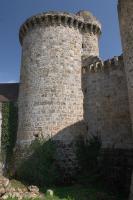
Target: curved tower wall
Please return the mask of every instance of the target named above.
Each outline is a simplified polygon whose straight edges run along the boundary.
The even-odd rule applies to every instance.
[[[116,57],[103,63],[100,61],[93,64],[87,66],[83,68],[83,74],[86,85],[84,84],[84,108],[85,112],[84,113],[84,117],[86,124],[86,128],[88,132],[87,137],[89,138],[94,135],[97,135],[101,138],[103,147],[127,148],[132,146],[131,137],[131,126],[129,110],[127,87],[126,75],[125,74],[123,58],[121,57]]]
[[[131,0],[119,0],[118,3],[118,10],[120,27],[122,44],[123,48],[123,52],[125,68],[127,80],[128,90],[129,100],[130,112],[132,124],[132,131],[133,129],[133,19],[133,1]]]
[[[77,14],[77,16],[83,17],[85,25],[82,34],[82,56],[83,60],[91,56],[95,56],[99,57],[99,40],[101,33],[101,25],[99,21],[90,13],[87,11],[79,11]],[[89,24],[87,23],[89,20]],[[90,29],[90,31],[87,30]]]
[[[73,130],[72,125],[79,122],[83,119],[83,95],[81,89],[81,60],[82,36],[78,28],[73,23],[73,17],[67,16],[44,14],[45,15],[33,18],[26,23],[21,29],[20,34],[23,34],[24,28],[27,32],[21,41],[22,43],[22,65],[19,98],[19,125],[18,130],[17,143],[28,143],[36,137],[45,137],[50,136],[60,140],[71,140],[77,132]]]
[[[98,35],[94,33],[90,33],[92,34],[84,32],[83,35],[83,45],[82,43],[83,50],[82,54],[83,58],[88,58],[88,56],[99,56],[99,35]]]
[[[22,148],[22,154],[20,151],[21,157],[23,154],[23,148],[25,144],[29,144],[36,138],[43,138],[52,137],[57,145],[57,159],[60,165],[63,170],[63,174],[72,174],[76,172],[75,167],[77,167],[76,156],[73,150],[75,145],[74,143],[77,136],[85,133],[83,115],[83,102],[82,81],[81,72],[82,64],[81,60],[83,51],[83,33],[88,34],[90,37],[99,34],[101,28],[91,20],[86,21],[84,17],[82,16],[59,12],[48,12],[29,18],[22,26],[20,30],[20,41],[22,45],[22,62],[20,83],[19,100],[18,99],[19,121],[16,150]],[[89,46],[93,45],[93,39],[88,41]],[[88,56],[92,55],[89,51]],[[87,16],[91,16],[89,12]],[[94,46],[96,45],[96,40]]]
[[[19,123],[17,139],[17,144],[30,143],[36,137],[43,137],[52,136],[54,139],[71,141],[77,135],[84,131],[82,126],[81,126],[83,118],[83,96],[81,86],[81,67],[82,65],[81,60],[83,49],[82,50],[83,36],[84,34],[88,34],[92,39],[87,42],[89,47],[98,45],[97,41],[93,42],[93,37],[98,35],[100,32],[100,25],[96,25],[97,21],[88,11],[86,19],[84,15],[84,11],[80,11],[80,15],[75,15],[67,13],[50,12],[41,14],[30,18],[23,24],[20,30],[20,41],[22,45],[22,61],[19,96]],[[89,51],[88,56],[92,55]]]

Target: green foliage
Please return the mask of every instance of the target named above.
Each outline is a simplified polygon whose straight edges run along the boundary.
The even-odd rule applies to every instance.
[[[15,146],[17,130],[18,118],[18,114],[17,105],[15,103],[11,102],[7,102],[2,104],[2,136],[1,140],[2,144],[2,156],[5,161],[6,159],[6,162],[9,162],[12,155],[14,146]]]
[[[21,180],[30,184],[34,184],[39,186],[43,186],[45,185],[50,186],[48,185],[53,185],[57,182],[59,177],[59,172],[56,163],[55,155],[56,149],[54,144],[52,140],[50,139],[46,141],[35,140],[31,145],[28,150],[30,155],[27,159],[25,159],[20,163],[22,163],[17,171],[17,177]]]
[[[48,200],[74,200],[74,198],[69,197],[69,196],[65,198],[59,198],[59,197],[54,195],[53,197],[52,197],[48,195],[47,194],[45,199]]]
[[[8,196],[7,200],[18,200],[18,198],[17,198],[13,197],[15,198],[9,197]],[[29,198],[24,198],[21,200],[33,200],[32,198],[27,199]],[[35,199],[34,200],[39,200],[43,200],[39,198],[33,198]]]
[[[45,196],[45,200],[89,200],[87,199],[94,200],[125,200],[122,196],[120,197],[114,196],[113,194],[106,191],[106,192],[101,189],[96,188],[93,184],[93,186],[87,186],[87,187],[79,185],[75,185],[77,186],[58,187],[52,188],[53,191],[54,189],[54,194],[53,196],[47,195],[45,192],[47,191],[41,191],[45,193],[44,198]],[[8,200],[18,200],[14,198],[14,199],[9,198]],[[29,200],[27,199],[22,199],[25,200]],[[34,200],[38,200],[40,199],[36,199]]]

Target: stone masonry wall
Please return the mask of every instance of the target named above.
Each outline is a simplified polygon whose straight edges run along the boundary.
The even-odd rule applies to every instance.
[[[127,149],[111,148],[107,148],[105,149],[101,149],[101,152],[99,158],[99,164],[101,163],[103,178],[104,179],[106,180],[106,184],[116,192],[118,193],[122,193],[128,197],[129,195],[130,189],[131,187],[131,191],[133,191],[133,184],[132,184],[130,188],[131,180],[131,176],[133,167],[133,149]],[[131,197],[133,197],[133,193],[131,193]],[[132,199],[133,198],[129,199],[132,200]],[[125,199],[127,199],[126,197]]]
[[[2,103],[0,101],[0,155],[1,153],[1,141],[2,127]],[[2,173],[2,168],[1,155],[0,156],[0,176]]]
[[[81,60],[83,48],[82,47],[83,40],[82,33],[85,32],[91,37],[97,37],[100,33],[100,26],[90,21],[85,22],[82,16],[59,12],[50,12],[48,13],[43,13],[30,18],[23,24],[20,30],[20,41],[22,45],[22,62],[18,105],[19,111],[19,121],[17,138],[16,151],[18,155],[18,150],[23,149],[25,144],[29,144],[36,138],[44,138],[51,137],[55,140],[57,147],[57,159],[64,170],[64,174],[68,172],[71,176],[71,173],[76,166],[76,160],[74,150],[74,144],[76,137],[81,134],[85,134],[83,118],[83,95],[81,87],[81,70],[82,64]],[[97,40],[91,41],[90,39],[90,48],[96,45]]]
[[[123,50],[124,61],[126,74],[127,80],[128,89],[129,101],[130,111],[132,122],[132,129],[133,127],[133,52],[132,54],[133,46],[133,20],[132,22],[133,16],[133,1],[131,0],[119,0],[118,3],[118,10],[120,26],[121,34],[121,38],[122,42]]]
[[[0,149],[1,147],[1,138],[2,126],[1,128],[2,124],[2,103],[0,101]]]
[[[81,89],[81,53],[82,39],[81,35],[79,31],[72,28],[62,26],[53,26],[45,27],[40,25],[29,31],[24,39],[23,44],[22,65],[20,89],[19,100],[19,122],[18,135],[17,142],[24,142],[29,140],[33,140],[37,136],[42,137],[53,136],[57,134],[58,139],[64,139],[71,140],[74,136],[72,130],[68,127],[73,124],[82,120],[83,118],[83,111],[82,107],[83,103],[83,97]],[[68,130],[63,131],[67,126]]]
[[[113,146],[119,148],[126,148],[131,147],[132,143],[131,136],[131,124],[129,111],[129,107],[127,89],[126,75],[125,75],[123,59],[120,55],[120,57],[109,60],[103,63],[100,61],[83,68],[83,80],[84,102],[84,116],[86,124],[86,128],[88,132],[88,137],[98,134],[102,139],[103,147],[111,147]]]
[[[94,34],[89,35],[91,34],[88,33],[85,33],[84,31],[83,36],[83,54],[82,52],[83,57],[87,58],[89,56],[99,56],[99,36]]]
[[[78,29],[61,26],[50,26],[46,27],[42,26],[37,26],[28,33],[24,39],[23,44],[22,66],[21,77],[19,101],[19,123],[17,140],[17,144],[23,146],[23,144],[28,143],[37,137],[42,138],[52,137],[56,141],[57,151],[57,159],[58,163],[61,167],[61,171],[63,171],[63,175],[62,179],[66,179],[65,177],[72,174],[76,166],[75,156],[73,152],[72,143],[78,135],[84,133],[83,124],[83,96],[81,88],[81,59],[82,37]]]
[[[79,135],[82,129],[78,126],[83,119],[83,96],[81,88],[81,74],[82,38],[82,34],[84,31],[90,33],[90,35],[96,35],[100,34],[100,27],[98,23],[96,26],[96,20],[91,14],[91,20],[85,21],[84,17],[67,13],[57,12],[48,12],[50,13],[45,13],[29,18],[22,26],[20,30],[20,41],[22,45],[22,63],[20,83],[19,102],[19,123],[17,140],[17,144],[30,142],[36,137],[44,137],[51,136],[57,140],[67,140],[71,141],[76,136],[73,134]],[[90,46],[92,46],[91,42]]]
[[[99,56],[99,40],[101,32],[101,24],[90,12],[86,11],[79,11],[77,14],[77,16],[83,17],[85,23],[89,21],[90,23],[90,25],[84,27],[84,31],[82,33],[82,49],[83,47],[82,55],[82,59],[85,59],[91,56]],[[92,29],[92,23],[94,26],[94,31],[89,32],[87,31],[88,27],[91,29]],[[98,33],[97,30],[97,25],[100,29],[100,30]]]

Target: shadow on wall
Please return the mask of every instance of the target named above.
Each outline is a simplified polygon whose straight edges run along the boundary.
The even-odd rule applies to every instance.
[[[29,147],[24,146],[24,147],[17,146],[15,152],[13,160],[15,164],[13,171],[11,170],[10,174],[21,180],[26,181],[30,184],[34,184],[42,186],[45,185],[50,185],[54,184],[63,183],[68,184],[72,182],[78,170],[78,164],[76,156],[76,146],[79,136],[85,136],[85,128],[84,121],[80,121],[59,131],[55,136],[51,138],[39,140],[40,139],[36,138]],[[22,158],[20,161],[20,157]]]
[[[101,137],[103,146],[107,148],[113,146],[117,148],[132,148],[133,144],[132,134],[131,123],[129,108],[128,92],[127,87],[127,83],[123,58],[123,56],[119,56],[103,62],[97,57],[90,57],[87,59],[83,60],[82,77],[82,88],[84,96],[84,118],[86,125],[87,133],[88,131],[87,137],[92,136],[99,132]]]
[[[85,122],[82,120],[63,129],[56,134],[56,135],[49,139],[45,140],[40,140],[39,141],[37,137],[30,147],[23,146],[23,150],[19,145],[17,148],[12,161],[15,165],[15,171],[9,170],[8,175],[16,178],[27,183],[42,186],[51,186],[57,184],[62,184],[60,183],[69,184],[75,182],[77,177],[76,176],[79,171],[79,167],[78,162],[76,156],[76,145],[77,140],[81,135],[86,137],[86,133]],[[116,150],[116,153],[111,150],[109,154],[108,151],[105,157],[105,162],[102,163],[104,164],[102,168],[107,169],[106,179],[108,174],[111,181],[112,181],[112,177],[110,178],[110,175],[113,176],[116,180],[121,167],[126,173],[125,158],[130,158],[129,155],[132,157],[131,151],[126,153],[125,150],[121,152],[118,150]],[[93,159],[85,159],[89,161]],[[88,172],[89,167],[86,167]],[[122,181],[122,184],[125,183],[125,181]],[[88,150],[86,152],[90,154]],[[107,167],[104,166],[107,163]],[[130,166],[128,165],[128,171]],[[11,120],[7,120],[8,122]],[[131,173],[129,172],[127,175]],[[128,182],[129,184],[129,177]],[[12,129],[7,129],[10,130]],[[122,155],[122,160],[121,158]]]

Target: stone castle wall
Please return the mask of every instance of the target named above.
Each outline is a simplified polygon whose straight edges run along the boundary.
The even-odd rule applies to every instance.
[[[1,139],[2,127],[2,103],[0,101],[0,148],[1,146]]]
[[[133,14],[133,1],[131,0],[119,0],[118,3],[118,10],[120,27],[121,37],[123,49],[123,53],[124,59],[125,69],[126,73],[128,90],[129,100],[130,111],[132,122],[132,129],[133,127],[133,55],[132,51],[133,47],[133,20],[132,22]]]
[[[99,37],[98,37],[94,34],[90,35],[89,33],[85,33],[84,31],[83,36],[83,45],[82,43],[83,48],[83,52],[82,54],[84,58],[87,58],[89,56],[99,56]]]
[[[82,109],[83,101],[83,97],[81,89],[81,53],[82,39],[81,35],[79,31],[72,28],[61,26],[48,26],[50,27],[37,26],[28,33],[24,39],[23,44],[23,56],[21,76],[20,92],[19,101],[19,115],[20,119],[19,123],[18,138],[17,142],[21,141],[29,140],[33,140],[35,136],[43,137],[53,136],[58,133],[58,139],[64,139],[70,140],[74,137],[72,130],[63,132],[60,132],[65,128],[71,126],[71,125],[80,121],[83,119],[83,113]]]
[[[124,60],[125,70],[126,74],[128,91],[129,101],[129,107],[131,119],[132,125],[132,132],[133,130],[133,1],[131,0],[119,0],[118,3],[118,11],[120,28],[121,38],[122,43]],[[130,195],[129,199],[132,200],[133,198],[133,175],[130,189]],[[132,133],[133,135],[133,132]]]
[[[3,172],[2,171],[2,166],[1,153],[1,143],[2,129],[2,102],[0,102],[0,174],[1,176]]]
[[[100,34],[100,24],[99,26],[92,22],[84,22],[84,16],[74,15],[63,13],[52,12],[38,15],[27,20],[22,26],[20,30],[20,41],[23,47],[22,56],[22,62],[20,86],[19,99],[19,122],[17,144],[30,142],[36,137],[45,137],[50,136],[57,140],[72,141],[75,137],[83,132],[83,126],[81,122],[83,119],[83,96],[81,86],[81,65],[82,67],[81,59],[83,50],[82,45],[83,41],[82,36],[82,31],[92,37],[93,43],[91,42],[90,46],[98,46],[97,40],[93,40],[95,38]],[[92,20],[93,16],[91,16]],[[94,52],[95,55],[96,50]]]
[[[84,21],[85,24],[89,22],[89,23],[91,23],[86,26],[84,26],[84,28],[82,32],[82,61],[91,56],[99,56],[99,40],[101,33],[101,25],[100,23],[90,12],[86,11],[80,11],[75,15],[82,17],[83,17]],[[97,27],[99,27],[100,28],[98,32]],[[90,29],[90,31],[87,30]]]
[[[79,11],[76,15],[60,12],[53,12],[45,13],[29,18],[22,26],[20,30],[20,42],[22,46],[22,61],[18,107],[19,107],[19,124],[18,129],[16,151],[17,159],[20,160],[20,157],[26,153],[23,149],[25,144],[29,144],[36,138],[43,138],[52,137],[55,141],[57,148],[57,159],[62,169],[64,175],[72,175],[78,167],[74,150],[75,146],[76,137],[82,134],[89,139],[92,135],[98,135],[102,138],[103,149],[102,156],[109,157],[111,164],[111,169],[113,178],[117,178],[116,174],[122,175],[125,170],[124,182],[129,190],[131,173],[133,166],[133,152],[132,148],[133,144],[132,134],[133,120],[133,57],[132,53],[133,45],[133,25],[132,21],[133,13],[133,0],[119,0],[118,10],[119,12],[120,25],[124,55],[102,62],[99,57],[99,37],[101,33],[101,25],[91,13],[84,11]],[[1,140],[2,106],[0,103],[0,138]],[[131,185],[131,196],[133,190]]]
[[[22,45],[22,62],[18,105],[19,113],[19,120],[17,140],[16,151],[21,148],[23,148],[25,144],[29,144],[36,138],[46,138],[51,137],[54,139],[57,146],[57,159],[62,169],[64,175],[69,173],[71,175],[77,166],[74,150],[74,144],[77,137],[82,134],[85,134],[83,116],[83,95],[81,85],[82,85],[81,80],[82,56],[84,52],[90,55],[90,48],[92,53],[97,55],[99,54],[98,43],[98,39],[101,32],[100,28],[101,28],[100,24],[91,14],[91,20],[87,21],[84,18],[90,16],[88,12],[84,17],[84,12],[76,15],[58,12],[49,12],[47,13],[40,14],[27,20],[22,26],[20,30],[20,41]],[[89,47],[88,50],[83,48],[83,34],[87,34],[87,37],[92,38],[88,42]],[[97,46],[97,48],[93,48],[93,46]]]
[[[36,137],[43,138],[51,137],[57,141],[57,158],[64,173],[65,177],[67,173],[72,174],[72,170],[75,166],[75,156],[74,156],[71,143],[75,138],[77,136],[83,132],[83,125],[81,122],[83,119],[83,95],[81,89],[81,54],[82,38],[78,29],[76,30],[73,28],[66,27],[62,26],[52,26],[46,27],[40,26],[33,29],[27,34],[23,42],[23,52],[22,71],[19,101],[19,122],[17,143],[22,145],[35,139]]]
[[[113,146],[119,148],[127,148],[131,147],[132,143],[131,138],[131,124],[130,119],[129,108],[127,88],[127,84],[126,77],[124,69],[123,57],[121,56],[117,58],[110,60],[106,61],[103,63],[100,61],[90,65],[83,67],[83,81],[84,103],[84,117],[86,124],[86,128],[88,132],[88,138],[92,135],[97,135],[97,134],[101,137],[102,141],[104,147],[111,147]]]
[[[62,169],[63,175],[68,177],[76,172],[75,170],[78,166],[76,161],[75,148],[76,137],[82,134],[89,139],[92,135],[97,135],[102,138],[103,149],[101,156],[109,157],[110,161],[112,162],[111,167],[112,175],[115,179],[117,174],[122,175],[124,169],[130,170],[126,172],[127,176],[124,176],[127,187],[129,190],[130,179],[133,163],[132,157],[133,153],[132,149],[133,143],[132,135],[133,113],[133,58],[132,54],[133,44],[133,30],[132,26],[133,6],[132,0],[119,0],[119,6],[118,6],[123,47],[124,55],[102,62],[99,57],[99,37],[101,33],[101,25],[91,13],[84,11],[79,11],[76,15],[68,13],[58,12],[52,12],[44,13],[31,17],[24,23],[20,29],[20,42],[22,46],[22,60],[19,95],[18,105],[19,111],[19,120],[16,149],[16,159],[20,160],[21,155],[26,155],[25,144],[29,144],[36,138],[45,138],[52,137],[57,147],[57,160]],[[1,111],[1,103],[0,106],[0,138],[1,136],[1,124],[2,120]]]

